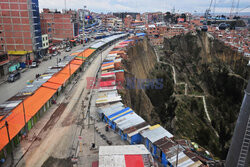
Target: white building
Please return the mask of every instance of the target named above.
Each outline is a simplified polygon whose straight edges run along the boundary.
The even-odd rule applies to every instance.
[[[42,37],[42,49],[47,49],[49,46],[48,34],[43,34]]]
[[[99,151],[99,167],[125,167],[130,165],[143,166],[153,166],[153,159],[151,155],[144,145],[121,145],[119,146],[100,146]]]

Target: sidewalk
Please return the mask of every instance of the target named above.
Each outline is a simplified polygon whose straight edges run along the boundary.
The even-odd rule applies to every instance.
[[[3,76],[5,77],[1,77],[0,80],[0,85],[4,84],[7,80],[7,76]]]

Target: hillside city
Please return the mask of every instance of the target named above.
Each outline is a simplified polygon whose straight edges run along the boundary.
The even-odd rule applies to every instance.
[[[233,0],[227,3],[231,12],[216,11],[217,0],[208,0],[206,8],[201,14],[195,11],[180,12],[175,6],[170,10],[154,12],[121,11],[101,12],[94,10],[82,3],[78,8],[73,7],[69,0],[60,1],[50,0],[65,7],[45,6],[43,0],[0,0],[0,166],[11,166],[74,167],[78,166],[87,167],[168,167],[225,167],[245,167],[250,165],[250,48],[249,38],[250,22],[249,6],[243,6],[247,3]]]

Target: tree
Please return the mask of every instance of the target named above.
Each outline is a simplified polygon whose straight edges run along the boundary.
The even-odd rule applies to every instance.
[[[186,14],[184,13],[182,13],[180,17],[180,18],[184,18],[184,22],[186,22]]]

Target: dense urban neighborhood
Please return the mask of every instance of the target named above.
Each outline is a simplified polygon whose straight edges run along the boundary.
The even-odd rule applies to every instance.
[[[215,167],[244,167],[250,164],[250,64],[250,15],[243,10],[248,10],[249,6],[239,8],[241,2],[233,0],[229,13],[215,12],[216,6],[220,4],[214,0],[209,0],[205,13],[190,12],[180,12],[175,9],[155,12],[104,12],[97,12],[85,5],[70,9],[70,0],[58,1],[66,6],[62,9],[49,6],[41,8],[41,0],[0,0],[0,166],[11,166],[74,167],[78,166],[87,167],[168,167]]]

